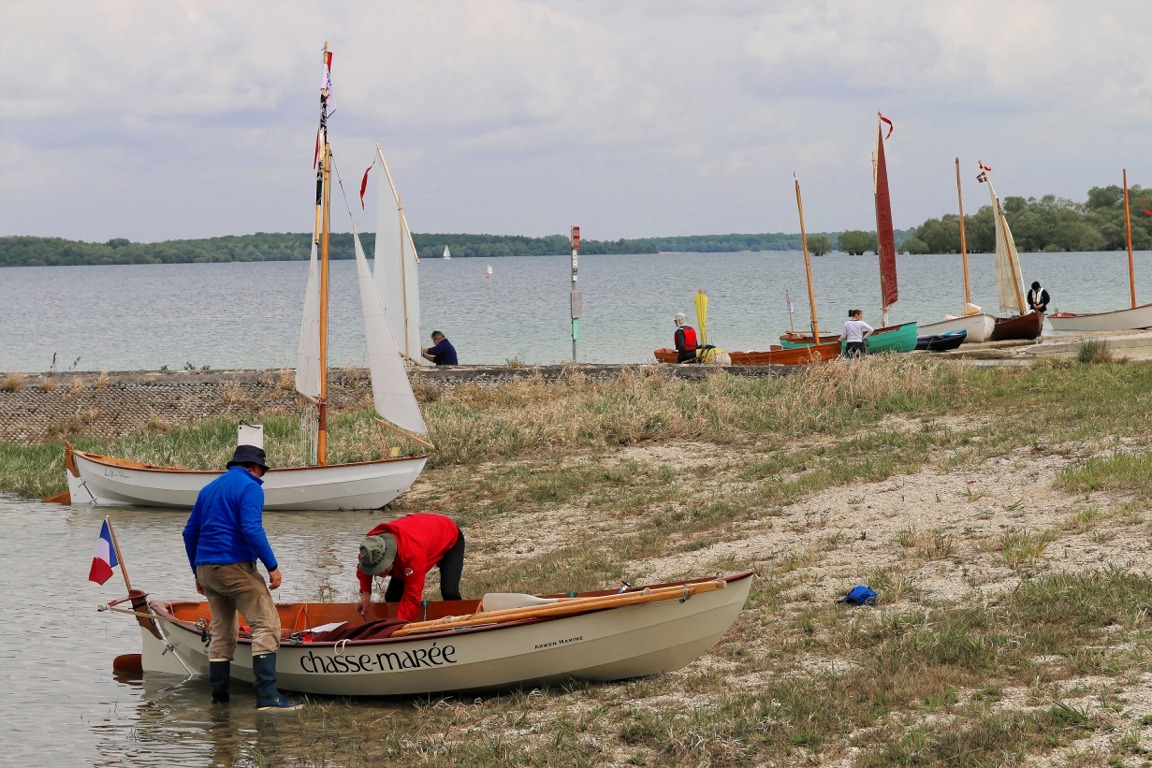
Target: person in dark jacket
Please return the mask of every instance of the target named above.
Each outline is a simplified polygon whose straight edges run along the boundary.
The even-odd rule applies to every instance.
[[[699,343],[695,329],[687,324],[687,317],[682,312],[676,314],[674,319],[677,329],[674,334],[674,344],[677,351],[677,362],[681,363],[696,360],[699,347]]]
[[[1031,310],[1042,313],[1046,313],[1050,298],[1049,294],[1044,288],[1043,290],[1038,280],[1031,283],[1031,289],[1028,294],[1027,301]]]
[[[438,366],[454,366],[458,364],[458,360],[456,350],[443,333],[437,330],[430,334],[434,345],[421,351],[423,357]]]
[[[423,513],[407,515],[381,524],[370,530],[361,544],[357,572],[360,599],[356,610],[365,617],[371,602],[372,580],[378,576],[391,576],[384,598],[386,603],[398,603],[397,618],[410,622],[418,618],[427,573],[434,567],[440,568],[440,593],[444,600],[460,600],[460,580],[463,569],[465,538],[455,521],[443,515]]]
[[[304,705],[282,696],[276,687],[276,655],[280,644],[281,622],[269,589],[278,589],[282,582],[282,575],[262,525],[264,498],[262,477],[268,469],[263,448],[251,445],[241,445],[236,448],[225,473],[201,489],[183,531],[186,553],[195,578],[196,591],[205,596],[211,609],[209,656],[209,676],[213,703],[226,703],[229,699],[230,664],[238,639],[237,611],[243,614],[251,629],[253,670],[259,710],[295,710]],[[269,571],[267,585],[257,569],[257,560]]]

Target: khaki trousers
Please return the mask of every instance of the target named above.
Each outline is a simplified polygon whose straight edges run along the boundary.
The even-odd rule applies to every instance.
[[[209,660],[232,660],[237,642],[237,611],[241,612],[251,631],[253,655],[276,652],[279,648],[281,629],[279,616],[270,593],[254,562],[229,564],[201,564],[196,567],[197,577],[211,609],[211,639],[209,647]]]

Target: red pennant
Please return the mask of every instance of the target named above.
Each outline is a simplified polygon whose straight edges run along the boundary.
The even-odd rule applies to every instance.
[[[369,173],[374,165],[374,163],[368,167],[364,173],[360,188],[360,198],[362,206],[362,211],[365,207],[365,203],[364,199],[368,180]]]
[[[879,120],[888,125],[889,129],[887,135],[884,137],[886,141],[891,135],[893,131],[894,127],[892,121],[884,116],[878,112]]]

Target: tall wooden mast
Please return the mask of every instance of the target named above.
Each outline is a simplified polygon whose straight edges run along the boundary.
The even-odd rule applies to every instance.
[[[971,302],[970,287],[966,247],[965,224],[963,209],[961,186],[960,160],[956,156],[955,162],[957,190],[958,196],[959,218],[960,245],[962,257],[966,308]]]
[[[1124,208],[1126,228],[1126,238],[1128,258],[1130,282],[1131,308],[1136,308],[1137,302],[1134,275],[1134,268],[1131,223],[1129,196],[1126,173],[1126,169],[1123,169],[1123,182]]]
[[[811,321],[813,344],[820,344],[820,339],[817,318],[817,314],[810,265],[810,259],[806,241],[806,236],[799,180],[794,177],[795,188],[802,240],[802,246],[805,264],[811,313]]]
[[[324,75],[320,96],[321,112],[317,141],[319,153],[316,182],[316,215],[314,231],[320,249],[320,283],[319,352],[320,384],[318,402],[317,461],[319,465],[326,465],[327,382],[327,347],[329,263],[331,179],[331,152],[327,133],[328,99],[331,87],[330,75],[332,54],[326,41],[323,51]]]

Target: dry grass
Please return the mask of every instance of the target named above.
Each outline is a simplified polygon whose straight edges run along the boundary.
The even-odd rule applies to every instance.
[[[27,379],[25,375],[20,373],[8,373],[0,383],[0,390],[10,392],[14,392],[22,390],[27,384]]]
[[[686,382],[647,368],[601,383],[574,374],[552,383],[536,378],[499,386],[447,388],[425,402],[426,417],[440,448],[419,483],[390,510],[442,512],[460,519],[470,541],[464,591],[560,591],[752,568],[757,576],[745,610],[720,644],[687,668],[664,676],[615,684],[556,686],[541,690],[383,702],[324,699],[286,721],[276,760],[288,765],[357,767],[393,762],[424,766],[920,766],[1147,766],[1152,745],[1152,543],[1147,413],[1152,365],[1046,365],[1036,369],[982,369],[879,356],[848,365],[826,365],[794,377],[757,381],[721,374]],[[234,424],[143,433],[106,451],[163,463],[219,466],[234,435]],[[340,431],[354,436],[341,451],[380,451],[365,414],[339,413]],[[0,466],[35,472],[48,454],[8,445]],[[846,608],[833,601],[859,582],[879,591],[876,608]],[[269,448],[293,434],[294,420],[274,416],[265,421]]]

